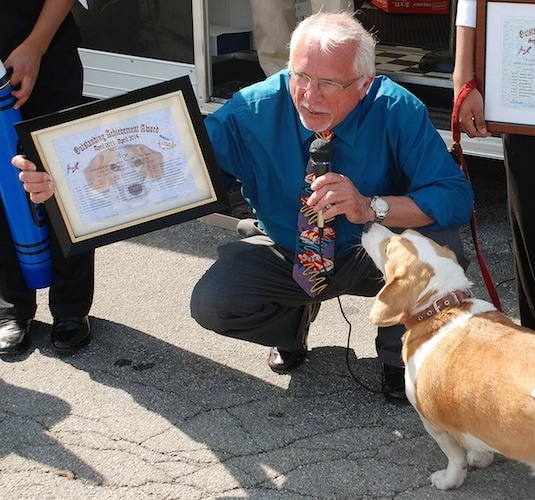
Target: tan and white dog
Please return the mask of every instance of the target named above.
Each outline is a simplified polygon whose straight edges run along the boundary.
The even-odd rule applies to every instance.
[[[384,275],[385,284],[378,294],[370,312],[370,321],[380,327],[404,323],[407,328],[403,341],[403,356],[407,397],[419,414],[426,429],[449,459],[447,467],[430,475],[431,483],[440,490],[460,488],[466,478],[468,464],[482,468],[491,464],[495,452],[528,465],[535,471],[535,331],[518,326],[488,302],[469,297],[471,285],[453,252],[415,231],[407,230],[398,235],[378,223],[365,226],[362,242],[364,248]]]

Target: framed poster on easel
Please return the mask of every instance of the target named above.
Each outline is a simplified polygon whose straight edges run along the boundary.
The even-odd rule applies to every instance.
[[[535,135],[535,0],[478,0],[477,5],[476,50],[476,80],[484,98],[485,117],[489,131],[494,132],[515,133],[525,135]]]

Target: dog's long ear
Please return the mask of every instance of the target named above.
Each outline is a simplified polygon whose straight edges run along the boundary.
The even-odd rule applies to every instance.
[[[411,316],[411,310],[415,307],[420,293],[430,280],[430,267],[418,261],[416,248],[411,242],[398,236],[391,238],[385,249],[386,257],[384,268],[384,274],[385,284],[378,294],[370,312],[370,321],[374,324],[380,326],[390,326],[402,323]]]
[[[164,159],[163,154],[157,151],[151,149],[144,145],[138,145],[139,151],[140,156],[142,157],[147,167],[147,172],[150,177],[156,180],[158,180],[162,178],[164,174],[164,167],[163,163]]]
[[[105,157],[103,153],[98,153],[91,161],[84,170],[85,177],[90,187],[101,193],[106,192],[109,188],[110,183],[108,175],[107,165],[105,161]]]

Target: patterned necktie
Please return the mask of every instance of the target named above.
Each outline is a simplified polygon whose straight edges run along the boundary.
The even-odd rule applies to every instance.
[[[307,201],[312,192],[310,186],[314,179],[314,162],[312,153],[308,163],[301,196],[301,205],[298,219],[297,238],[293,269],[293,279],[306,291],[309,296],[314,297],[320,293],[328,286],[329,280],[334,268],[334,218],[325,221],[322,229],[318,229],[318,213],[312,208],[307,205]],[[319,135],[315,136],[329,141],[333,138],[332,130]]]

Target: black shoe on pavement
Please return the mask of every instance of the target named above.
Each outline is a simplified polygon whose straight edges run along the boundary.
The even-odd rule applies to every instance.
[[[31,342],[29,330],[30,328],[31,320],[5,319],[0,319],[0,355],[12,355],[24,353],[29,347]]]
[[[382,367],[382,391],[386,399],[390,402],[396,404],[410,404],[406,396],[404,376],[405,371],[404,368],[383,364]]]
[[[307,347],[305,346],[295,351],[286,351],[276,347],[271,348],[268,359],[268,364],[271,370],[279,374],[285,374],[303,364],[307,356]]]
[[[58,352],[65,353],[71,353],[76,351],[88,344],[91,338],[89,319],[86,315],[85,317],[67,317],[54,319],[53,328],[51,334],[52,347]]]

